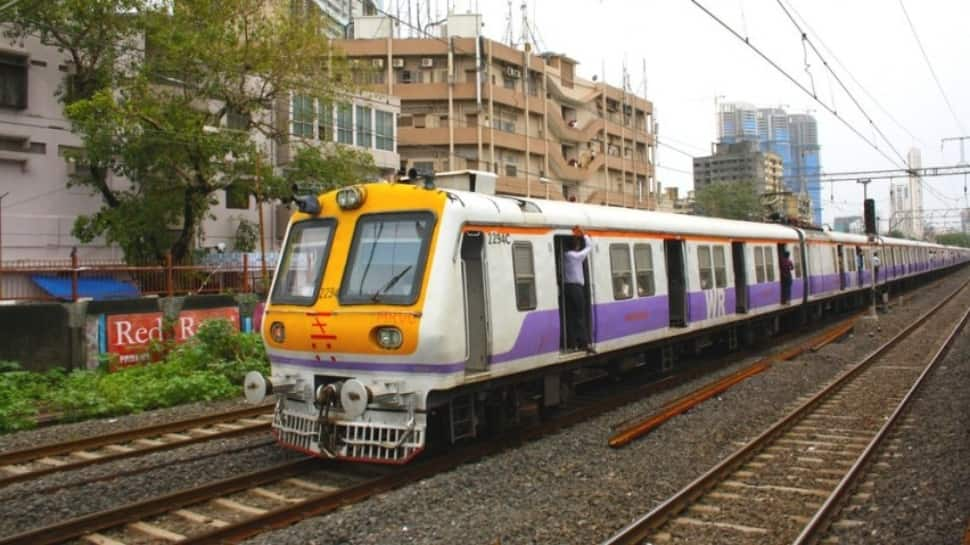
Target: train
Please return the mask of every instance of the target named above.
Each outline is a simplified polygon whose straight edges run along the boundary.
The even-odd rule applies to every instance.
[[[776,334],[784,316],[818,317],[847,301],[859,303],[881,290],[963,264],[970,258],[969,250],[903,239],[840,233],[781,224],[738,221],[496,194],[488,173],[466,172],[445,183],[364,183],[298,199],[299,210],[292,215],[262,317],[261,330],[271,364],[271,377],[250,372],[243,387],[247,399],[257,402],[276,396],[272,431],[280,445],[315,456],[367,463],[405,464],[433,445],[457,443],[515,423],[533,413],[566,404],[584,372],[617,372],[647,366],[670,368],[680,353],[723,341],[732,348],[754,336]],[[574,321],[566,318],[563,288],[563,254],[571,246],[577,226],[590,236],[592,247],[584,266],[590,353],[568,347]],[[787,250],[793,265],[790,299],[783,302],[779,258]]]

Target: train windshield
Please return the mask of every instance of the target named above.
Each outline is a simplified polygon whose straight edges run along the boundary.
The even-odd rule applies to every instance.
[[[331,219],[301,221],[292,225],[285,250],[279,267],[271,299],[273,303],[312,305],[317,299],[328,254],[335,221]]]
[[[380,214],[362,216],[358,221],[340,292],[340,303],[345,304],[413,304],[419,293],[434,224],[434,217],[430,212]]]

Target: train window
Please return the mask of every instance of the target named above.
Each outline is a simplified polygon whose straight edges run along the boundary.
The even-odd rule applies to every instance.
[[[774,252],[773,248],[769,247],[764,247],[764,260],[765,264],[766,280],[769,282],[773,282],[775,279],[775,265]]]
[[[358,219],[350,252],[339,294],[340,304],[370,304],[375,303],[405,305],[413,304],[420,291],[430,240],[434,225],[434,215],[426,212],[367,214]]]
[[[799,248],[795,247],[790,253],[793,266],[793,278],[801,278],[802,275],[801,252]]]
[[[856,271],[856,259],[851,250],[847,248],[845,251],[847,255],[845,260],[847,265],[846,269],[848,272],[852,272]]]
[[[279,265],[271,298],[272,303],[281,304],[311,305],[316,302],[329,250],[333,230],[335,223],[331,218],[321,220],[311,220],[294,223],[290,229],[283,255]]]
[[[755,263],[756,283],[763,283],[765,280],[765,268],[763,248],[757,245],[754,249]]]
[[[714,283],[712,267],[711,251],[710,246],[698,246],[697,250],[698,256],[698,266],[700,277],[701,290],[707,290],[714,287]]]
[[[654,272],[653,270],[652,249],[649,244],[636,244],[634,247],[634,259],[636,271],[637,291],[638,297],[651,296],[655,294]]]
[[[537,307],[537,303],[534,268],[534,261],[532,245],[528,242],[517,242],[512,245],[513,268],[515,283],[516,304],[518,310],[532,310]]]
[[[727,283],[726,274],[726,267],[725,250],[723,246],[713,246],[713,255],[715,279],[715,286],[719,288],[726,287]]]
[[[626,244],[610,244],[610,256],[613,292],[614,300],[627,299],[633,297],[633,281],[631,267],[629,246]]]

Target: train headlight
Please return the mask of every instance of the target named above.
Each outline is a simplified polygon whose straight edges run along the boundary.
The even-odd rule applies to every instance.
[[[278,343],[283,343],[285,340],[285,327],[283,323],[278,321],[272,323],[270,329],[270,335],[273,340]]]
[[[383,348],[388,349],[395,349],[400,347],[403,342],[403,336],[401,331],[397,327],[385,326],[386,327],[381,327],[376,330],[376,336],[378,344]]]
[[[362,187],[356,186],[344,188],[338,191],[336,199],[339,207],[344,210],[350,210],[358,208],[363,204],[366,196],[365,190]]]

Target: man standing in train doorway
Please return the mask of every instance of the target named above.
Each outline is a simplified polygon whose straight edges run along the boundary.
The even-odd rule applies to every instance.
[[[572,249],[564,252],[564,281],[567,327],[567,347],[584,350],[591,354],[596,352],[589,344],[589,330],[587,322],[587,309],[584,264],[592,248],[592,239],[578,225],[573,228],[574,237]]]
[[[781,295],[781,304],[789,304],[791,295],[791,290],[793,279],[792,275],[793,265],[791,260],[789,251],[783,250],[779,265],[780,265]]]

